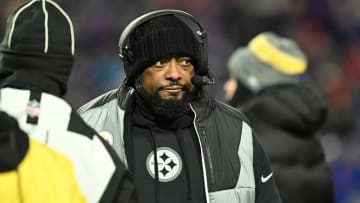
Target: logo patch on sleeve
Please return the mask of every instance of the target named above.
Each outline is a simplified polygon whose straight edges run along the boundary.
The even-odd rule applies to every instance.
[[[30,100],[27,105],[26,112],[29,117],[32,118],[38,117],[40,113],[40,102],[34,99],[32,100]]]
[[[264,183],[266,182],[272,177],[273,173],[272,171],[271,173],[264,177],[263,173],[261,176],[261,182]]]

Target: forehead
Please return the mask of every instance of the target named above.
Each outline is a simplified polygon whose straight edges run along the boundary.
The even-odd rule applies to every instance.
[[[156,61],[167,59],[171,59],[173,58],[178,59],[183,58],[192,59],[192,57],[186,54],[169,54],[169,55],[161,57],[159,57]]]

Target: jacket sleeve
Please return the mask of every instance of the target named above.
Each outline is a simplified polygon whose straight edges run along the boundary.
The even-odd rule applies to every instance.
[[[256,190],[255,203],[281,203],[280,195],[276,186],[273,172],[270,167],[270,162],[267,156],[262,147],[258,141],[255,135],[253,137],[254,160],[253,163],[254,167],[254,171]]]
[[[115,166],[115,170],[111,177],[110,181],[108,182],[99,202],[102,203],[138,203],[134,182],[132,178],[132,175],[116,153],[113,147],[98,134],[95,130],[85,123],[85,121],[76,113],[74,113],[73,118],[71,124],[69,128],[73,129],[75,131],[79,131],[81,130],[84,134],[96,136],[100,141],[100,142],[105,148],[107,153],[106,155],[110,156],[112,161]],[[104,171],[98,171],[103,174],[107,166],[103,165]]]
[[[136,190],[133,180],[132,175],[127,169],[121,160],[118,158],[116,153],[106,141],[102,140],[103,144],[107,149],[113,160],[116,167],[116,170],[113,176],[100,201],[102,203],[137,203],[138,201]]]

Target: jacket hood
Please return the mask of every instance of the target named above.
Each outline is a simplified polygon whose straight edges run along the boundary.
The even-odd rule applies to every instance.
[[[56,3],[51,0],[32,0],[20,6],[10,15],[8,19],[4,38],[0,46],[0,81],[2,86],[11,86],[13,74],[28,72],[37,73],[54,81],[60,86],[61,91],[61,95],[66,93],[68,79],[72,70],[75,48],[73,26],[70,18]],[[33,79],[28,77],[30,82]]]
[[[254,96],[242,105],[241,109],[251,122],[252,115],[255,115],[266,123],[273,126],[280,128],[298,135],[302,134],[309,135],[313,134],[323,125],[326,120],[327,114],[327,105],[323,96],[315,86],[309,83],[298,83],[300,84],[286,85],[280,85],[265,89]]]

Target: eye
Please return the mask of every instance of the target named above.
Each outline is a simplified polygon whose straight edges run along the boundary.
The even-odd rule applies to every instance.
[[[163,59],[158,61],[153,65],[157,68],[161,68],[165,67],[168,63],[169,60],[165,59]]]
[[[185,67],[194,65],[192,63],[192,59],[189,57],[182,57],[177,59],[179,65],[183,66]]]

